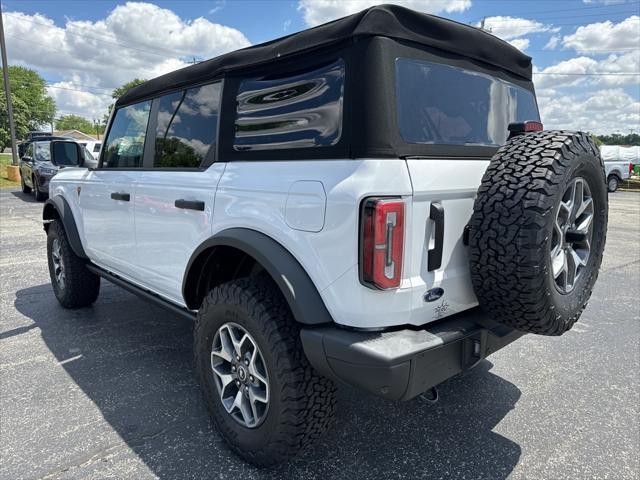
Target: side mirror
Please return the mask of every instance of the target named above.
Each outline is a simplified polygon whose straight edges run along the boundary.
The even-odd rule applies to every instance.
[[[83,162],[83,157],[80,145],[74,142],[66,141],[51,141],[50,146],[50,156],[52,164],[61,167],[77,166],[78,167],[82,166]]]

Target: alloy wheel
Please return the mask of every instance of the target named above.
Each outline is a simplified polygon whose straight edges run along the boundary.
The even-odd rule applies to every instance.
[[[269,381],[265,363],[261,352],[252,336],[240,325],[233,323],[225,323],[217,331],[214,337],[211,350],[211,366],[214,376],[216,386],[221,402],[225,409],[237,422],[248,428],[254,428],[260,425],[266,416],[269,404]]]
[[[552,269],[556,287],[560,293],[567,294],[573,291],[589,259],[593,226],[594,209],[591,191],[587,182],[584,178],[579,177],[572,180],[566,189],[557,210],[550,250]]]
[[[66,278],[64,268],[64,264],[62,258],[61,249],[61,245],[58,239],[54,237],[52,244],[52,249],[51,253],[54,270],[54,275],[57,283],[60,289],[64,289],[65,285]]]

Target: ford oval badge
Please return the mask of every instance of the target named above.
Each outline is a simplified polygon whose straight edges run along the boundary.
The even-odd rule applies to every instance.
[[[432,302],[437,300],[442,297],[444,293],[444,289],[440,288],[441,287],[437,287],[427,291],[424,296],[424,301],[427,302]]]

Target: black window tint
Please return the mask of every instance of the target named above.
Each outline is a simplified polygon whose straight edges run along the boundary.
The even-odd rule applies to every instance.
[[[330,65],[301,74],[284,78],[272,79],[255,79],[242,81],[237,98],[237,111],[234,147],[236,151],[318,147],[335,145],[341,138],[345,69],[343,60],[339,60]]]
[[[96,153],[98,153],[100,150],[101,145],[100,143],[96,143],[93,148],[93,152]]]
[[[216,138],[221,88],[221,83],[207,85],[164,96],[158,100],[159,104],[157,122],[154,167],[161,168],[192,168],[199,167],[208,155],[213,155]]]
[[[410,59],[400,58],[396,60],[396,89],[398,122],[401,135],[406,142],[413,143],[496,146],[504,144],[508,135],[508,123],[540,119],[533,93],[515,85],[489,75],[446,65]]]
[[[31,158],[33,158],[33,144],[31,143],[29,143],[26,148],[24,154],[24,156]]]
[[[146,101],[140,103],[120,108],[116,112],[107,137],[105,141],[105,149],[102,166],[104,168],[137,168],[142,167],[146,131],[148,122],[151,102]]]

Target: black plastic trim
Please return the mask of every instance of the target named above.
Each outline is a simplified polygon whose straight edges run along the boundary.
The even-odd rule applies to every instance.
[[[269,274],[280,289],[286,300],[296,321],[309,325],[332,323],[333,320],[312,280],[294,256],[278,242],[264,234],[254,230],[242,228],[233,228],[222,231],[204,242],[194,251],[188,263],[183,281],[182,291],[185,302],[188,308],[197,309],[200,305],[195,305],[193,295],[202,269],[206,267],[206,261],[201,261],[216,253],[214,247],[221,246],[233,247],[244,252],[258,262]]]
[[[118,192],[113,192],[110,194],[110,198],[117,201],[124,201],[129,202],[130,200],[130,194],[125,192],[122,193]]]
[[[46,200],[43,210],[43,221],[53,220],[48,217],[47,210],[53,207],[57,212],[59,217],[62,222],[66,234],[72,249],[77,256],[83,259],[88,259],[83,247],[72,211],[66,199],[60,195],[57,195]],[[47,228],[45,223],[45,225],[45,231]]]
[[[205,201],[188,200],[182,199],[177,199],[174,203],[174,207],[182,209],[188,209],[200,211],[205,211]]]
[[[428,250],[428,271],[434,271],[441,267],[442,261],[444,237],[445,219],[444,208],[440,202],[432,202],[430,208],[430,214],[429,218],[434,222],[435,228],[434,238],[435,236],[434,248]]]
[[[524,333],[504,326],[492,320],[482,310],[476,308],[421,327],[409,327],[387,332],[359,332],[345,329],[339,326],[306,327],[301,330],[301,339],[306,356],[315,369],[324,376],[360,388],[389,400],[408,400],[417,396],[458,373],[474,367],[484,358],[521,337]]]
[[[108,281],[138,296],[144,300],[159,306],[164,309],[170,311],[190,320],[194,321],[196,318],[196,313],[169,301],[150,291],[144,289],[133,284],[119,276],[101,268],[93,264],[88,264],[86,268]]]

